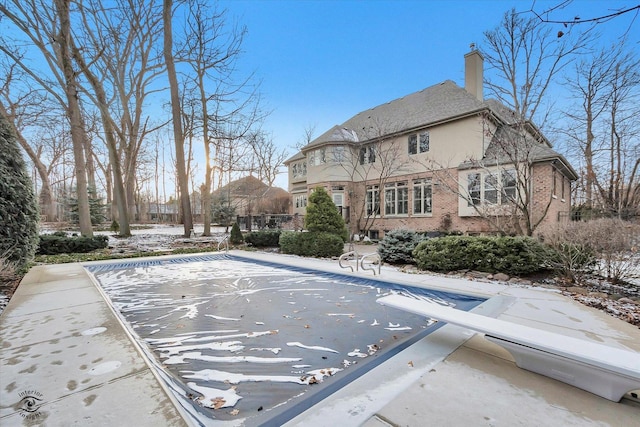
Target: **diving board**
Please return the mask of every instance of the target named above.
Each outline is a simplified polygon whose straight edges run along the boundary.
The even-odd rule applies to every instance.
[[[383,305],[399,309],[484,333],[487,339],[503,347],[512,354],[518,367],[544,375],[577,387],[618,403],[627,392],[640,389],[640,353],[592,342],[510,322],[464,311],[427,301],[395,294],[380,298],[376,301]]]

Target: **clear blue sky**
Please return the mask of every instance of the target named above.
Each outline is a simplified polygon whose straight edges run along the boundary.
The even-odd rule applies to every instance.
[[[483,31],[495,28],[506,11],[512,8],[524,12],[533,9],[540,13],[563,2],[563,0],[439,0],[370,0],[366,1],[310,0],[221,0],[218,4],[228,10],[229,16],[248,28],[241,65],[245,70],[254,70],[262,82],[262,90],[268,109],[273,111],[264,126],[279,146],[290,147],[290,155],[295,153],[293,146],[302,139],[305,128],[316,125],[314,136],[318,136],[335,124],[339,124],[361,111],[420,90],[447,79],[463,85],[464,74],[464,54],[468,52],[470,43],[483,44]],[[548,15],[548,19],[560,20],[573,19],[576,15],[583,19],[606,15],[618,9],[637,5],[638,1],[575,0],[563,9]],[[598,30],[610,35],[619,35],[637,14],[630,13],[601,25]],[[282,177],[276,184],[286,188],[286,178]],[[640,28],[637,22],[632,29]]]

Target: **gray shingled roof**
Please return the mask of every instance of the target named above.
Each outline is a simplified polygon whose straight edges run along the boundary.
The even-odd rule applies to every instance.
[[[558,161],[558,168],[568,177],[573,180],[577,179],[577,175],[575,171],[563,156],[546,144],[530,140],[526,142],[518,142],[518,138],[514,130],[507,125],[501,124],[493,136],[485,152],[482,162],[483,166],[487,167],[511,163],[515,160],[515,156],[519,157],[520,161],[527,161],[533,163],[552,161]],[[511,147],[516,143],[520,144],[520,154],[512,151],[510,155],[506,153],[504,147]],[[464,162],[459,165],[459,169],[475,168],[477,162]]]
[[[377,137],[453,119],[454,118],[486,109],[486,105],[451,80],[447,80],[443,82],[406,96],[359,113],[340,125],[334,127],[311,142],[304,149],[328,142],[338,142],[339,138],[352,135],[354,130],[358,141],[364,141]],[[339,140],[357,142],[353,138]]]
[[[385,135],[389,135],[452,120],[456,118],[478,113],[484,110],[489,111],[501,121],[497,134],[506,133],[509,125],[515,123],[513,112],[497,100],[491,99],[481,101],[451,80],[447,80],[440,83],[357,114],[340,125],[336,125],[305,146],[302,150],[307,150],[315,146],[335,142],[362,142]],[[577,176],[565,158],[547,145],[543,144],[536,144],[532,153],[533,160],[537,162],[557,159],[566,167],[565,172],[570,178]],[[507,162],[507,156],[501,154],[494,138],[487,149],[483,162],[487,165]],[[287,163],[304,156],[300,152],[286,162]],[[470,163],[461,163],[460,168],[472,167]],[[532,131],[537,132],[535,126],[531,123]]]

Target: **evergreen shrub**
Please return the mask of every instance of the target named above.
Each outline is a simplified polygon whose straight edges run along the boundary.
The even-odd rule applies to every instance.
[[[334,234],[341,237],[344,243],[348,241],[349,235],[343,218],[327,192],[321,187],[317,187],[309,197],[305,218],[305,228],[310,232],[324,232]]]
[[[397,229],[385,233],[384,238],[379,242],[378,251],[382,261],[392,264],[415,264],[412,254],[419,242],[426,238],[423,235],[411,230],[401,229]]]
[[[28,173],[14,133],[8,120],[4,115],[0,114],[0,220],[2,224],[0,228],[0,257],[4,262],[15,265],[18,269],[23,266],[33,258],[38,244],[38,231],[39,213],[38,206],[32,183]]]
[[[287,254],[292,254],[311,257],[334,257],[339,256],[343,253],[344,245],[343,239],[338,235],[326,232],[299,232],[285,231],[281,233],[279,240],[281,252]]]
[[[103,235],[99,235],[91,237],[86,237],[82,236],[72,237],[66,236],[65,232],[55,232],[57,233],[46,235],[41,235],[39,246],[37,252],[38,255],[52,255],[70,253],[87,253],[99,249],[105,249],[108,245],[108,237]]]
[[[245,238],[245,242],[255,247],[278,247],[280,238],[281,232],[280,230],[262,230],[251,232],[246,234]]]
[[[234,222],[232,228],[231,227],[230,239],[230,243],[234,245],[238,245],[243,243],[245,241],[239,226],[237,222]]]
[[[418,244],[412,254],[419,269],[444,272],[460,270],[473,270],[492,273],[500,272],[511,275],[525,275],[548,269],[549,261],[553,254],[545,245],[530,237],[494,237],[448,236],[426,240]]]

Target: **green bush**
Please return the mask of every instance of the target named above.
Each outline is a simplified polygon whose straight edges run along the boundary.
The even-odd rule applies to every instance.
[[[327,192],[321,187],[317,187],[309,197],[305,218],[305,228],[310,232],[324,232],[334,234],[341,237],[344,242],[348,241],[349,235],[343,218]]]
[[[280,230],[262,230],[251,232],[246,234],[245,238],[245,242],[255,247],[279,247],[279,240],[281,232]]]
[[[445,272],[466,269],[492,273],[500,272],[511,275],[525,275],[547,269],[552,252],[545,246],[533,238],[525,237],[481,237],[459,236],[446,236],[423,241],[414,249],[413,256],[419,269]]]
[[[393,264],[411,264],[415,263],[412,253],[420,241],[424,239],[422,235],[410,230],[401,229],[386,232],[384,238],[379,242],[378,251],[382,261]]]
[[[344,246],[344,242],[341,237],[331,233],[325,232],[296,232],[286,231],[281,233],[279,241],[281,252],[287,254],[292,254],[311,257],[333,257],[340,256],[343,252]]]
[[[82,236],[76,237],[68,237],[62,232],[57,232],[53,234],[40,236],[40,243],[37,252],[38,255],[52,255],[70,253],[87,253],[99,249],[105,249],[108,245],[108,237],[103,235],[99,235],[91,237],[86,237]]]
[[[38,207],[32,184],[10,123],[4,115],[0,114],[0,216],[2,223],[0,227],[0,257],[5,263],[14,264],[18,268],[27,264],[34,256],[38,242],[38,228],[39,214]]]
[[[242,244],[245,240],[244,239],[241,231],[239,226],[237,222],[235,222],[231,228],[230,241],[231,244],[236,245]]]

